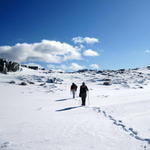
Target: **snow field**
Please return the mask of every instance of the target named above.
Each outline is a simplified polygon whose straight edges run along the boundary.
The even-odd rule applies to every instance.
[[[57,73],[47,74],[43,72],[25,69],[23,71],[6,75],[0,74],[0,90],[1,94],[0,103],[0,149],[5,150],[48,150],[52,149],[57,150],[97,150],[101,149],[108,150],[150,150],[150,143],[144,139],[150,139],[150,121],[149,117],[150,113],[150,99],[150,87],[145,85],[143,89],[125,88],[119,85],[105,86],[101,85],[96,82],[91,82],[90,79],[96,76],[98,79],[100,75],[82,74],[77,73],[73,74]],[[78,96],[79,90],[77,93],[77,98],[73,99],[69,91],[71,83],[75,82],[79,87],[84,80],[89,88],[89,99],[87,98],[87,107],[80,107],[81,101]],[[62,84],[47,83],[43,87],[38,85],[48,80],[47,79],[53,77],[63,79]],[[20,86],[20,77],[24,77],[23,81],[27,81],[29,79],[35,83],[34,85]],[[14,80],[17,84],[8,84],[9,80]],[[40,80],[42,75],[42,81]]]

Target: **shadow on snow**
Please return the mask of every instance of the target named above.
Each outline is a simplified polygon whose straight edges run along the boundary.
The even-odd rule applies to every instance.
[[[76,106],[74,107],[69,107],[57,110],[56,109],[57,112],[70,110],[78,108],[83,106]]]
[[[55,100],[56,102],[69,100],[75,100],[77,99],[69,98],[63,98],[65,99],[61,99]],[[79,96],[76,96],[76,98],[79,98]]]
[[[54,100],[58,102],[61,101],[71,100],[73,98],[66,98],[64,99]]]

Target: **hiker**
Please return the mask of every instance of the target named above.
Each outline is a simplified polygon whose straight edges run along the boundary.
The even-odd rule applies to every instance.
[[[82,101],[82,106],[85,106],[87,93],[88,89],[84,82],[83,82],[81,86],[80,85],[80,90],[79,97],[81,97]]]
[[[77,85],[74,83],[73,82],[70,89],[73,95],[73,98],[75,98],[75,94],[77,90]]]

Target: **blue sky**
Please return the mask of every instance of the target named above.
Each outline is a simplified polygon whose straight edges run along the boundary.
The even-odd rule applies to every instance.
[[[150,0],[0,0],[0,21],[1,19],[0,28],[0,56],[4,57],[24,63],[38,63],[44,67],[48,66],[51,68],[64,68],[62,69],[70,68],[92,68],[107,69],[132,68],[137,67],[141,67],[150,65],[150,8],[149,10]],[[97,38],[97,42],[90,43],[86,41],[87,37],[91,40]],[[84,54],[90,50],[97,53],[97,55],[92,55],[91,52],[88,56]],[[74,37],[78,37],[83,42],[76,42],[72,40]],[[64,53],[60,52],[64,50]]]

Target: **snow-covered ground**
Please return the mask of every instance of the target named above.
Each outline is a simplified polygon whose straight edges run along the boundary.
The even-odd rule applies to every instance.
[[[0,74],[0,150],[101,150],[150,150],[150,70],[143,68],[136,70],[127,70],[123,72],[110,71],[106,71],[102,73],[97,73],[93,71],[80,73],[51,73],[47,71],[38,70],[38,71],[23,68],[23,70],[14,73]],[[81,107],[81,101],[79,97],[79,87],[84,80],[90,90],[87,99],[87,107]],[[70,86],[73,81],[78,85],[77,98],[73,99],[70,90]],[[112,85],[107,86],[103,85],[103,82],[109,79]],[[22,82],[28,83],[26,85],[18,85]]]

